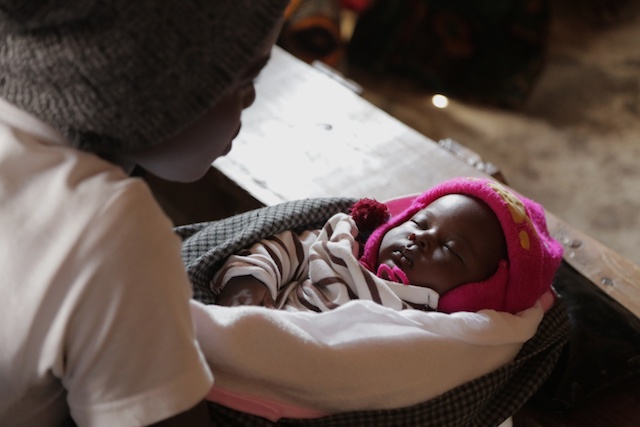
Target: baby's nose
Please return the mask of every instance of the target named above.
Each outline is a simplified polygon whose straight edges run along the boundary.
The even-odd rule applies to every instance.
[[[418,232],[412,232],[409,236],[409,240],[415,244],[422,249],[427,249],[430,245],[431,235],[427,230],[423,230]]]

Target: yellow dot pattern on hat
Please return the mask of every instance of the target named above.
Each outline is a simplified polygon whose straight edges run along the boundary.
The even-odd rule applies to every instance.
[[[505,202],[511,214],[512,218],[515,223],[519,224],[527,219],[526,211],[524,206],[520,199],[519,199],[512,193],[499,184],[492,182],[487,185],[492,188]]]
[[[523,230],[519,232],[520,243],[523,248],[528,250],[530,247],[530,242],[528,233],[525,231]]]
[[[530,249],[531,245],[531,238],[538,238],[537,234],[529,216],[527,215],[524,204],[522,202],[518,197],[498,183],[496,182],[491,182],[486,184],[495,191],[505,202],[515,224],[521,224],[526,221],[526,226],[521,229],[518,234],[521,247],[526,250]]]

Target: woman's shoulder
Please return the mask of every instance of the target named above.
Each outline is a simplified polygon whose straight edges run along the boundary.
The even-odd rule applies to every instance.
[[[0,152],[0,180],[6,189],[0,196],[6,204],[23,207],[23,214],[42,216],[46,213],[38,206],[46,206],[49,213],[59,210],[58,215],[71,210],[76,211],[76,222],[83,211],[89,214],[102,210],[115,199],[122,199],[123,194],[131,193],[131,198],[141,204],[150,202],[154,199],[147,187],[141,180],[131,178],[119,167],[100,158],[92,153],[84,152],[74,148],[41,140],[31,135],[10,131],[0,136],[5,149]]]
[[[30,135],[12,131],[0,133],[0,170],[0,224],[6,236],[14,236],[14,251],[36,247],[45,252],[48,242],[59,246],[63,242],[81,242],[85,245],[98,235],[126,238],[120,230],[138,230],[127,238],[133,239],[143,234],[159,233],[172,234],[172,225],[155,200],[148,186],[140,179],[128,177],[122,169],[90,153],[86,153],[73,148],[40,140]]]

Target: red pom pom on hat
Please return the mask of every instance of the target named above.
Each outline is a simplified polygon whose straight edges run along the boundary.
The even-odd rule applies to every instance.
[[[386,222],[390,217],[390,213],[388,208],[385,204],[369,198],[364,198],[353,204],[349,212],[356,224],[359,230],[363,231],[367,230],[372,231],[374,230]]]

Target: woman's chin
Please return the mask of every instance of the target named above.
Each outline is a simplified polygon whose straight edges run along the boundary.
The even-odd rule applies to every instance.
[[[227,155],[231,150],[233,146],[233,141],[237,138],[239,134],[241,129],[241,124],[237,129],[235,133],[231,139],[228,144],[224,149],[220,155],[220,157]]]
[[[220,156],[220,157],[225,156],[231,151],[233,144],[233,142],[230,142],[227,146],[223,151]]]

